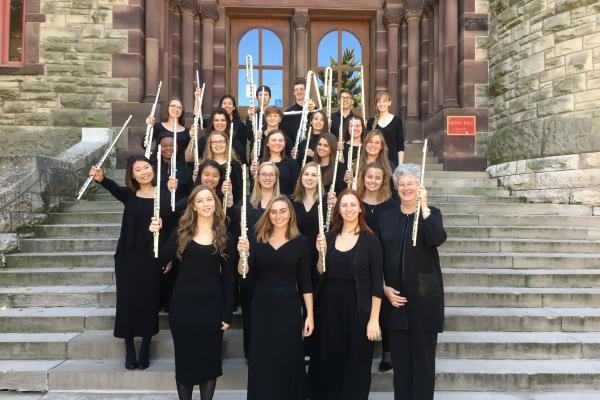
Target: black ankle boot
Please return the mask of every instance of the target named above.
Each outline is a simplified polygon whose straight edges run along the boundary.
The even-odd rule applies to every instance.
[[[133,370],[138,368],[138,365],[136,357],[136,352],[133,338],[126,338],[125,341],[126,354],[125,361],[125,368],[129,370]]]
[[[149,366],[149,353],[151,338],[149,337],[144,337],[140,349],[138,360],[138,367],[140,370],[144,370],[148,368]]]

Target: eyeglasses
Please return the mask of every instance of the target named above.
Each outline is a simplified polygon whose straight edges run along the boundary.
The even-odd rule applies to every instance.
[[[182,107],[177,105],[172,105],[174,104],[168,106],[171,108],[173,108],[178,110],[182,110]]]
[[[266,178],[273,178],[277,175],[274,173],[266,173],[262,172],[258,175],[261,177]]]
[[[414,181],[410,182],[402,183],[398,183],[398,188],[407,188],[416,187],[418,184],[418,182]]]
[[[347,101],[352,100],[352,97],[346,96],[342,96],[341,99],[343,101]]]

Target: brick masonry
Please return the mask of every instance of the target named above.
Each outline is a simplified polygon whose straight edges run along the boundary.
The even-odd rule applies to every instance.
[[[527,1],[491,0],[490,5],[490,33],[486,45],[490,66],[489,98],[490,116],[490,134],[479,143],[486,146],[490,164],[494,164],[523,159],[598,151],[600,147],[600,2],[587,0],[537,0]]]

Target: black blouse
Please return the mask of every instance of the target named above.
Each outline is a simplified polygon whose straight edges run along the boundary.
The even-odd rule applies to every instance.
[[[295,186],[299,176],[300,168],[296,160],[289,158],[280,161],[275,163],[275,164],[279,171],[279,178],[280,192],[285,195],[290,196],[294,193]]]
[[[189,129],[184,127],[184,131],[177,132],[177,160],[181,162],[185,162],[185,151],[189,143],[190,139]],[[165,128],[162,122],[156,122],[153,127],[153,140],[151,145],[154,146],[154,144],[159,142],[164,137],[173,137],[173,131]],[[142,137],[142,148],[145,149],[144,144],[144,137]]]
[[[375,128],[373,127],[374,117],[369,119],[367,123],[367,130],[378,129],[383,133],[388,149],[388,157],[393,166],[397,166],[399,161],[398,156],[398,151],[404,151],[404,138],[403,123],[400,117],[394,115],[389,124],[382,128],[378,123]]]

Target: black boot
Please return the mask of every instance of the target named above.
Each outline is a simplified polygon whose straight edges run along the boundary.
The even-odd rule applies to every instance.
[[[149,351],[150,347],[151,337],[144,337],[142,341],[142,346],[141,344],[138,360],[138,367],[140,370],[144,370],[148,368],[149,366]]]
[[[126,356],[125,359],[125,368],[129,370],[133,370],[138,368],[138,365],[136,357],[136,351],[133,338],[126,338],[125,341]]]

